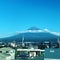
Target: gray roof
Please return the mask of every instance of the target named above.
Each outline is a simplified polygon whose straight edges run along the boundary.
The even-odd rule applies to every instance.
[[[45,49],[44,59],[45,58],[56,59],[60,59],[60,48],[54,49],[56,48],[52,48],[50,49]]]
[[[2,47],[4,48],[0,48],[0,51],[6,51],[15,50],[9,47]]]

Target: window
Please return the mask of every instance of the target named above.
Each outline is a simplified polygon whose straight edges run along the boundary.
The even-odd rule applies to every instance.
[[[6,53],[9,53],[9,51],[6,51]]]
[[[1,51],[0,51],[1,54],[3,52]]]
[[[54,50],[50,50],[50,52],[54,52]]]

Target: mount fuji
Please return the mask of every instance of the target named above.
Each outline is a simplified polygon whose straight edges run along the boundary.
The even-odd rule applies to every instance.
[[[59,40],[60,38],[60,33],[54,32],[49,31],[51,30],[45,29],[42,30],[36,27],[32,27],[24,31],[17,31],[17,34],[13,36],[2,38],[1,37],[0,41],[5,41],[6,42],[11,41],[22,42],[22,38],[24,37],[24,42],[41,42],[48,41],[53,42],[57,42],[59,36]]]

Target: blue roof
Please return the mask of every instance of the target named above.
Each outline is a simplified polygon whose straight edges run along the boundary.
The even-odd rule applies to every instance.
[[[56,59],[60,59],[60,48],[55,49],[57,48],[51,48],[49,49],[45,49],[44,59],[45,58]]]

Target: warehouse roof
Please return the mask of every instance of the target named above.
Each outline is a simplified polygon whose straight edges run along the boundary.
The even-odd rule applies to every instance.
[[[44,59],[45,58],[49,58],[52,59],[50,58],[55,59],[60,59],[60,48],[54,49],[56,48],[53,48],[49,49],[45,49]]]

